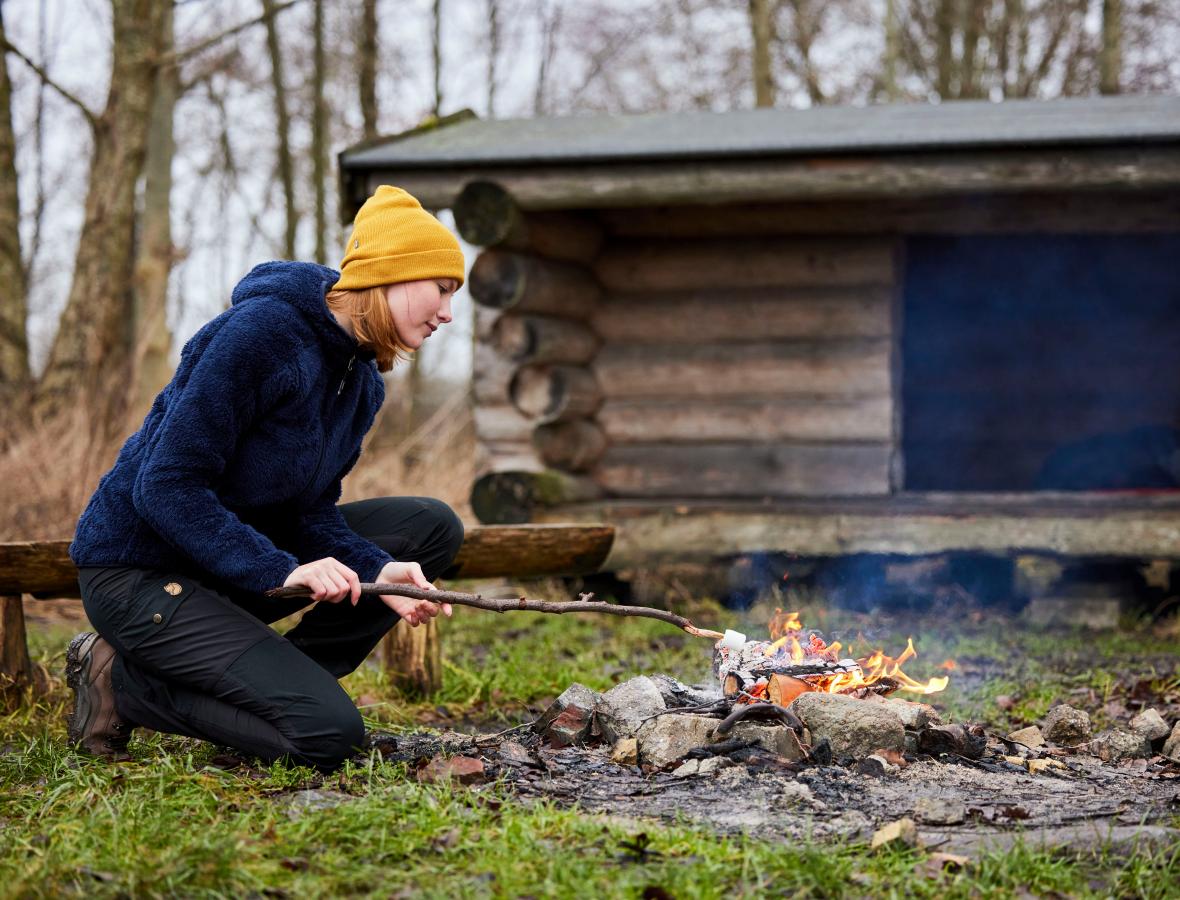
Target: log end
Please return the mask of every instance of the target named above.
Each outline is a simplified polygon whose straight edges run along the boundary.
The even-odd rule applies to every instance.
[[[452,209],[456,225],[463,239],[471,244],[483,247],[499,244],[509,237],[519,216],[518,208],[507,191],[497,183],[489,181],[472,181],[465,185],[454,202]]]

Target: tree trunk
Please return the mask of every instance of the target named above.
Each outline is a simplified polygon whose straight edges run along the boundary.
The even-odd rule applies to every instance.
[[[21,253],[19,196],[15,159],[15,142],[11,112],[11,86],[7,66],[7,52],[0,56],[0,392],[0,402],[10,414],[30,385],[30,374],[26,326],[27,306],[25,273]],[[0,2],[0,40],[7,40],[3,19],[3,4]]]
[[[885,37],[882,64],[882,88],[887,102],[896,102],[900,97],[897,74],[900,57],[899,25],[896,6],[898,0],[886,0],[884,15],[884,25]]]
[[[296,256],[295,240],[298,223],[298,213],[295,200],[294,169],[289,137],[290,121],[286,100],[283,59],[280,46],[274,0],[263,0],[263,7],[266,14],[267,43],[271,66],[271,76],[277,131],[277,167],[283,190],[285,209],[284,258],[293,260]]]
[[[171,338],[166,319],[167,290],[174,254],[172,241],[170,199],[172,184],[172,166],[175,149],[173,126],[174,111],[180,88],[178,68],[174,62],[162,66],[156,74],[156,88],[152,106],[145,167],[144,197],[137,258],[135,264],[135,298],[136,367],[132,405],[136,418],[145,415],[154,398],[171,377],[170,352]],[[160,3],[163,17],[161,49],[171,49],[174,45],[172,0]]]
[[[146,156],[158,52],[163,40],[164,5],[152,0],[113,0],[113,58],[109,92],[104,112],[94,120],[94,145],[82,228],[70,292],[38,391],[37,404],[42,414],[52,414],[90,398],[95,412],[111,428],[119,431],[129,392],[111,387],[126,384],[131,359],[136,187]]]
[[[35,684],[34,670],[28,653],[22,597],[18,594],[0,596],[0,709],[11,709],[16,707],[27,689]]]
[[[1105,94],[1119,94],[1121,89],[1120,80],[1122,57],[1122,0],[1102,0],[1102,43],[1100,53],[1100,93]]]
[[[313,101],[312,145],[315,216],[315,261],[325,265],[327,261],[326,159],[328,139],[327,134],[327,116],[324,93],[325,78],[324,39],[324,0],[314,0]]]
[[[363,135],[365,140],[372,140],[378,136],[379,109],[376,88],[378,52],[378,33],[377,0],[363,0],[361,20],[357,42],[357,53],[359,98],[363,121]]]
[[[771,50],[771,0],[749,0],[753,45],[752,58],[755,93],[755,102],[757,107],[773,107],[775,102],[775,88],[772,69]]]
[[[440,118],[443,102],[441,78],[442,68],[441,23],[441,0],[433,0],[432,11],[432,64],[433,86],[433,113],[436,118]]]
[[[393,683],[406,695],[416,698],[429,697],[442,687],[442,670],[440,644],[436,620],[430,619],[417,627],[411,627],[402,620],[383,638],[381,657],[384,667],[390,672]]]
[[[486,0],[489,27],[488,36],[487,100],[487,116],[490,120],[495,117],[495,105],[497,66],[501,40],[499,0]]]

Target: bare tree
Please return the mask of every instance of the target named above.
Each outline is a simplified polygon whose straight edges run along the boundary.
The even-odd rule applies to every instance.
[[[9,411],[30,386],[30,374],[26,325],[27,314],[26,275],[21,254],[20,214],[11,105],[11,85],[5,52],[0,58],[0,394],[0,400]],[[0,1],[0,41],[7,45],[3,17],[3,3]]]
[[[433,105],[432,110],[435,118],[441,117],[443,104],[442,81],[442,49],[441,34],[442,0],[433,0],[432,9],[432,63],[433,85]]]
[[[537,4],[540,38],[540,46],[538,71],[534,95],[533,114],[537,116],[544,115],[546,108],[546,94],[548,77],[556,52],[561,21],[561,7],[543,0],[538,0]]]
[[[788,65],[803,85],[812,104],[822,104],[826,99],[819,80],[819,72],[813,58],[814,47],[821,35],[825,14],[829,7],[828,3],[811,0],[788,0],[784,5],[790,12],[789,40],[784,43]]]
[[[361,17],[357,37],[357,68],[359,100],[363,119],[363,136],[368,141],[378,136],[379,109],[376,88],[376,81],[378,54],[378,33],[377,0],[363,0]]]
[[[1099,88],[1102,94],[1119,94],[1121,87],[1122,52],[1122,21],[1123,5],[1122,0],[1102,0],[1102,39],[1099,60],[1099,69],[1100,73]]]
[[[171,338],[166,319],[167,288],[175,254],[171,228],[172,165],[175,153],[174,113],[181,89],[178,64],[174,55],[169,55],[157,70],[155,90],[151,109],[144,174],[143,204],[139,226],[139,238],[134,269],[134,303],[135,367],[131,404],[136,413],[145,413],[155,396],[171,377],[170,354]],[[170,49],[174,46],[173,0],[157,0],[162,9],[161,47]]]
[[[775,103],[775,88],[771,56],[772,32],[771,0],[749,0],[749,9],[751,24],[753,48],[752,53],[753,75],[756,107],[773,107]]]
[[[111,391],[100,405],[94,392],[119,381],[118,370],[125,369],[131,358],[131,289],[135,255],[136,187],[146,154],[149,122],[163,37],[165,5],[151,0],[112,0],[113,50],[110,84],[105,109],[97,115],[66,91],[58,90],[78,107],[94,135],[89,182],[84,208],[84,224],[76,253],[74,274],[67,302],[38,388],[37,407],[44,414],[55,413],[88,394],[93,397],[101,417],[114,426],[128,398]]]
[[[490,119],[495,117],[495,103],[497,72],[497,66],[500,53],[501,38],[500,23],[500,7],[499,0],[486,0],[488,21],[488,49],[487,90],[486,99],[487,115]]]
[[[325,86],[324,15],[324,0],[313,0],[314,14],[313,34],[314,38],[312,85],[313,90],[312,111],[312,174],[314,190],[315,239],[315,261],[324,265],[327,260],[326,240],[327,235],[326,184],[327,170],[328,126],[324,92]]]
[[[283,251],[286,259],[294,259],[296,254],[295,242],[299,216],[295,196],[294,164],[290,144],[290,117],[288,112],[284,73],[284,63],[279,38],[279,33],[274,0],[263,0],[263,8],[266,15],[267,49],[270,61],[272,89],[277,131],[277,166],[284,197],[285,221]]]

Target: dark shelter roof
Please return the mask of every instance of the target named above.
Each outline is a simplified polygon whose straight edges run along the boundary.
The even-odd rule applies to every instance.
[[[1121,96],[1059,99],[1051,101],[1009,100],[997,104],[985,101],[956,101],[943,103],[742,110],[720,113],[698,112],[496,120],[467,119],[441,128],[419,130],[342,152],[339,160],[344,170],[448,168],[454,166],[530,165],[783,156],[823,153],[879,153],[980,148],[1121,145],[1180,141],[1180,96]]]

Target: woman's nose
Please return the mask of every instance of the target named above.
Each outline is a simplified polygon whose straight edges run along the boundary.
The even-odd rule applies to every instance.
[[[447,295],[440,306],[438,317],[442,323],[449,323],[452,321],[451,296]]]

